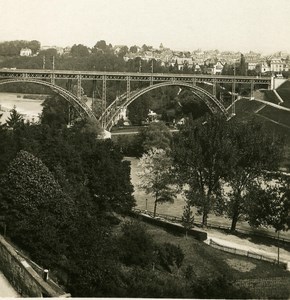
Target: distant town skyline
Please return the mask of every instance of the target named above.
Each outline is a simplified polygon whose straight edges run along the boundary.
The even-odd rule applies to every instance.
[[[39,40],[42,45],[71,46],[75,44],[82,44],[92,48],[98,40],[103,40],[114,45],[141,46],[145,44],[158,48],[161,43],[166,47],[176,50],[191,51],[196,49],[243,52],[252,51],[267,54],[280,51],[290,53],[290,0],[284,0],[205,0],[201,1],[191,0],[86,0],[79,1],[73,0],[0,0],[1,17],[0,22],[1,29],[0,41],[11,40]]]

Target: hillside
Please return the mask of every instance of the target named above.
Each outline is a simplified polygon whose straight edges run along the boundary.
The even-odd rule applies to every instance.
[[[282,105],[288,108],[290,108],[290,81],[288,80],[283,84],[276,90],[279,95],[283,100],[284,101]]]
[[[242,98],[236,102],[236,117],[240,119],[246,120],[254,116],[255,116],[264,122],[265,126],[270,133],[274,134],[278,134],[284,138],[286,146],[284,159],[281,165],[281,169],[289,171],[290,163],[290,111],[283,110],[254,100],[250,100]],[[288,81],[280,87],[277,92],[282,98],[284,102],[279,105],[285,107],[290,108],[290,82]],[[268,100],[269,102],[277,104],[277,97],[272,91],[268,91],[264,94],[264,98],[260,100]]]

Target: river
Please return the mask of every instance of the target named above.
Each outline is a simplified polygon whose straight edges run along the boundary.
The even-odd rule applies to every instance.
[[[39,115],[42,111],[42,106],[43,100],[35,99],[27,99],[23,97],[28,94],[14,93],[5,93],[1,92],[0,95],[0,114],[4,114],[0,120],[3,124],[9,116],[10,114],[10,110],[14,108],[15,107],[18,113],[22,114],[25,120],[34,121],[38,121],[39,119]],[[39,98],[41,98],[41,95],[39,95]]]

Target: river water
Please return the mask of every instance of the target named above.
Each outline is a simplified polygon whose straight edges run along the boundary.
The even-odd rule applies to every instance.
[[[9,116],[10,114],[10,110],[14,108],[15,107],[18,113],[22,114],[25,120],[34,121],[38,121],[39,119],[39,115],[42,111],[42,106],[43,100],[28,99],[24,98],[23,97],[28,94],[14,93],[0,93],[0,114],[3,114],[0,120],[1,123],[4,123]]]

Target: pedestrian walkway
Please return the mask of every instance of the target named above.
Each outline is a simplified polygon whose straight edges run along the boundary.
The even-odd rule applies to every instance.
[[[20,297],[20,296],[13,288],[4,275],[0,272],[0,297],[3,298],[3,297],[8,298],[13,298]]]
[[[262,243],[257,244],[250,241],[250,238],[241,238],[237,236],[232,234],[228,234],[218,230],[212,229],[205,230],[209,236],[205,242],[209,244],[210,239],[219,244],[225,246],[248,251],[268,257],[273,259],[277,259],[278,253],[278,247],[273,245],[266,245]],[[290,252],[282,248],[279,248],[279,256],[280,261],[288,263],[288,270],[290,267]]]

